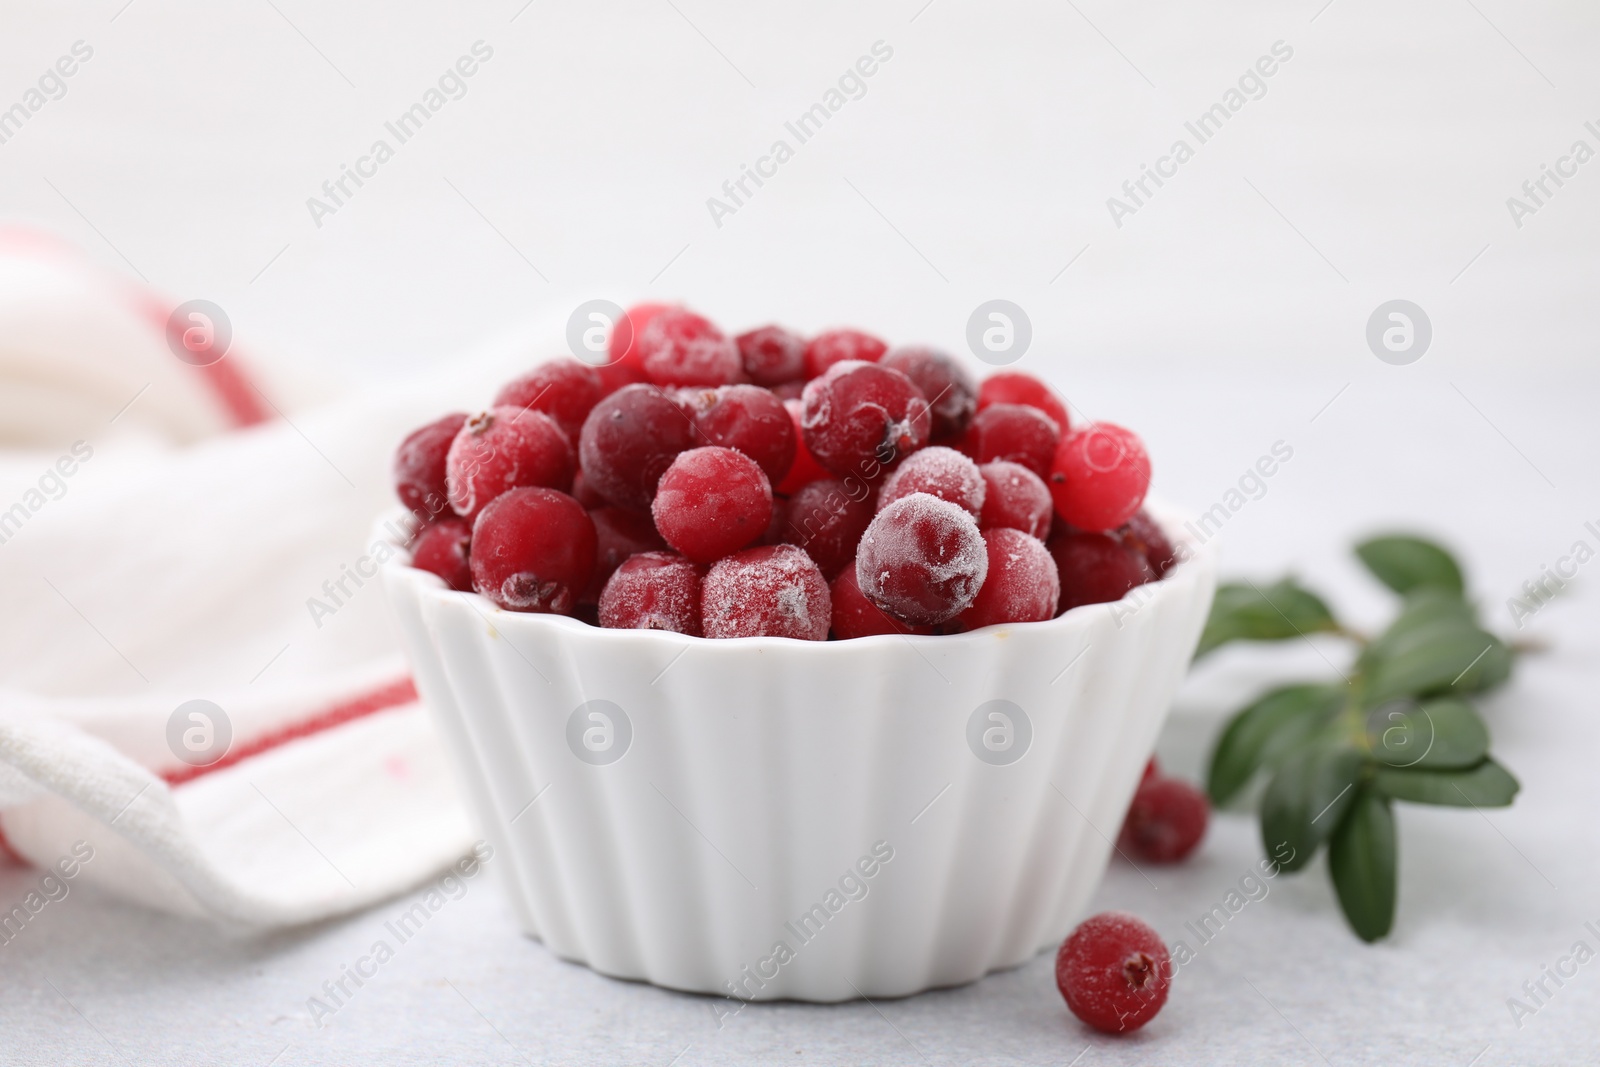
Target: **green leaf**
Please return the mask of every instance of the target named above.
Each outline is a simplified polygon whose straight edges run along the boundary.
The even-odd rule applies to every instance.
[[[1346,746],[1311,746],[1289,756],[1279,767],[1262,797],[1261,826],[1265,850],[1287,872],[1304,867],[1340,822],[1354,798],[1354,786],[1361,774],[1364,760],[1359,752]]]
[[[1232,798],[1263,767],[1273,766],[1316,733],[1343,707],[1346,698],[1343,686],[1297,685],[1278,689],[1268,693],[1236,714],[1222,733],[1212,755],[1208,777],[1208,790],[1213,804],[1220,805]]]
[[[1361,659],[1366,678],[1362,701],[1366,707],[1376,707],[1396,699],[1454,691],[1471,693],[1501,683],[1510,672],[1510,652],[1496,636],[1454,619],[1443,618],[1408,627],[1397,633],[1391,629],[1372,644]]]
[[[1328,607],[1318,596],[1301,586],[1291,577],[1264,588],[1248,583],[1228,583],[1219,587],[1196,656],[1202,655],[1228,642],[1238,640],[1281,640],[1315,632],[1333,631],[1339,628]]]
[[[1378,640],[1396,640],[1407,634],[1430,625],[1450,621],[1466,626],[1477,626],[1477,616],[1472,606],[1458,594],[1437,588],[1421,588],[1407,595],[1399,613]]]
[[[1397,896],[1397,849],[1395,827],[1388,799],[1370,788],[1361,788],[1329,842],[1329,868],[1342,910],[1353,929],[1362,940],[1371,942],[1388,935],[1392,926]]]
[[[1373,787],[1393,799],[1416,803],[1447,806],[1501,807],[1510,805],[1520,786],[1512,775],[1492,759],[1486,759],[1477,766],[1467,770],[1433,771],[1412,768],[1404,770],[1380,767],[1374,776]]]
[[[1392,769],[1469,769],[1481,763],[1488,754],[1489,734],[1477,711],[1463,700],[1443,699],[1405,707],[1394,707],[1369,720],[1369,730],[1372,735],[1374,759]]]
[[[1390,535],[1372,538],[1356,546],[1356,554],[1374,575],[1387,586],[1403,595],[1420,588],[1437,588],[1460,595],[1465,591],[1461,567],[1450,553],[1435,543],[1417,537],[1404,535]]]

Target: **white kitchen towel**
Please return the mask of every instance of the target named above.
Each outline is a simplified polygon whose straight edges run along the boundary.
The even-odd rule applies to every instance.
[[[560,349],[560,323],[534,324],[434,378],[352,395],[240,354],[237,341],[219,362],[199,368],[173,352],[192,319],[168,323],[177,302],[97,267],[47,234],[0,227],[0,828],[11,851],[41,868],[92,848],[92,860],[72,864],[75,878],[157,908],[263,926],[307,922],[361,907],[420,882],[471,847],[471,826],[401,658],[374,569],[374,518],[392,506],[388,458],[405,432],[446,412],[484,404],[498,382]]]

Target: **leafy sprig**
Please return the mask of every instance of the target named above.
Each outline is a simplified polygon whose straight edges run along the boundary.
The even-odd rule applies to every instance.
[[[1483,808],[1510,805],[1519,787],[1515,778],[1489,755],[1489,731],[1468,697],[1501,686],[1511,674],[1515,651],[1481,626],[1458,562],[1443,547],[1412,535],[1388,535],[1361,542],[1354,551],[1370,572],[1401,598],[1399,611],[1386,630],[1369,639],[1339,623],[1325,600],[1290,577],[1264,587],[1248,582],[1220,586],[1196,656],[1234,641],[1280,641],[1322,633],[1337,635],[1360,646],[1352,673],[1338,682],[1297,684],[1273,689],[1233,715],[1221,734],[1210,759],[1207,790],[1218,806],[1238,796],[1259,776],[1268,779],[1259,801],[1263,844],[1287,872],[1302,869],[1326,845],[1331,876],[1341,908],[1356,934],[1369,943],[1390,933],[1395,913],[1398,849],[1392,802]]]

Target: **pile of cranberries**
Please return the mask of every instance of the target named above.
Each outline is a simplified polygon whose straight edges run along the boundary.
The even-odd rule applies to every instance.
[[[1173,546],[1141,508],[1150,478],[1150,460],[1135,434],[1106,422],[1075,426],[1049,386],[1026,374],[1002,371],[978,383],[951,356],[928,347],[894,348],[858,330],[831,330],[808,339],[773,325],[732,337],[683,307],[647,304],[630,309],[611,337],[610,363],[598,369],[571,357],[553,360],[506,384],[484,412],[448,415],[413,432],[401,444],[393,464],[397,495],[420,521],[412,561],[458,590],[475,590],[506,610],[568,614],[605,627],[659,629],[706,637],[782,636],[810,640],[889,634],[947,634],[995,624],[1042,621],[1081,604],[1114,601],[1173,565]]]

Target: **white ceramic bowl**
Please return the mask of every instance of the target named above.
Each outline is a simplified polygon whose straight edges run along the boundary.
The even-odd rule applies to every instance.
[[[871,638],[816,643],[777,638],[711,640],[653,631],[604,630],[564,617],[503,612],[478,595],[457,593],[395,556],[384,573],[420,694],[435,715],[525,930],[557,954],[609,975],[695,992],[820,1001],[900,996],[977,979],[1056,945],[1080,916],[1105,869],[1114,838],[1203,626],[1215,584],[1215,556],[1203,545],[1159,582],[1135,590],[1119,604],[1082,606],[1048,622],[992,627],[956,636]]]

